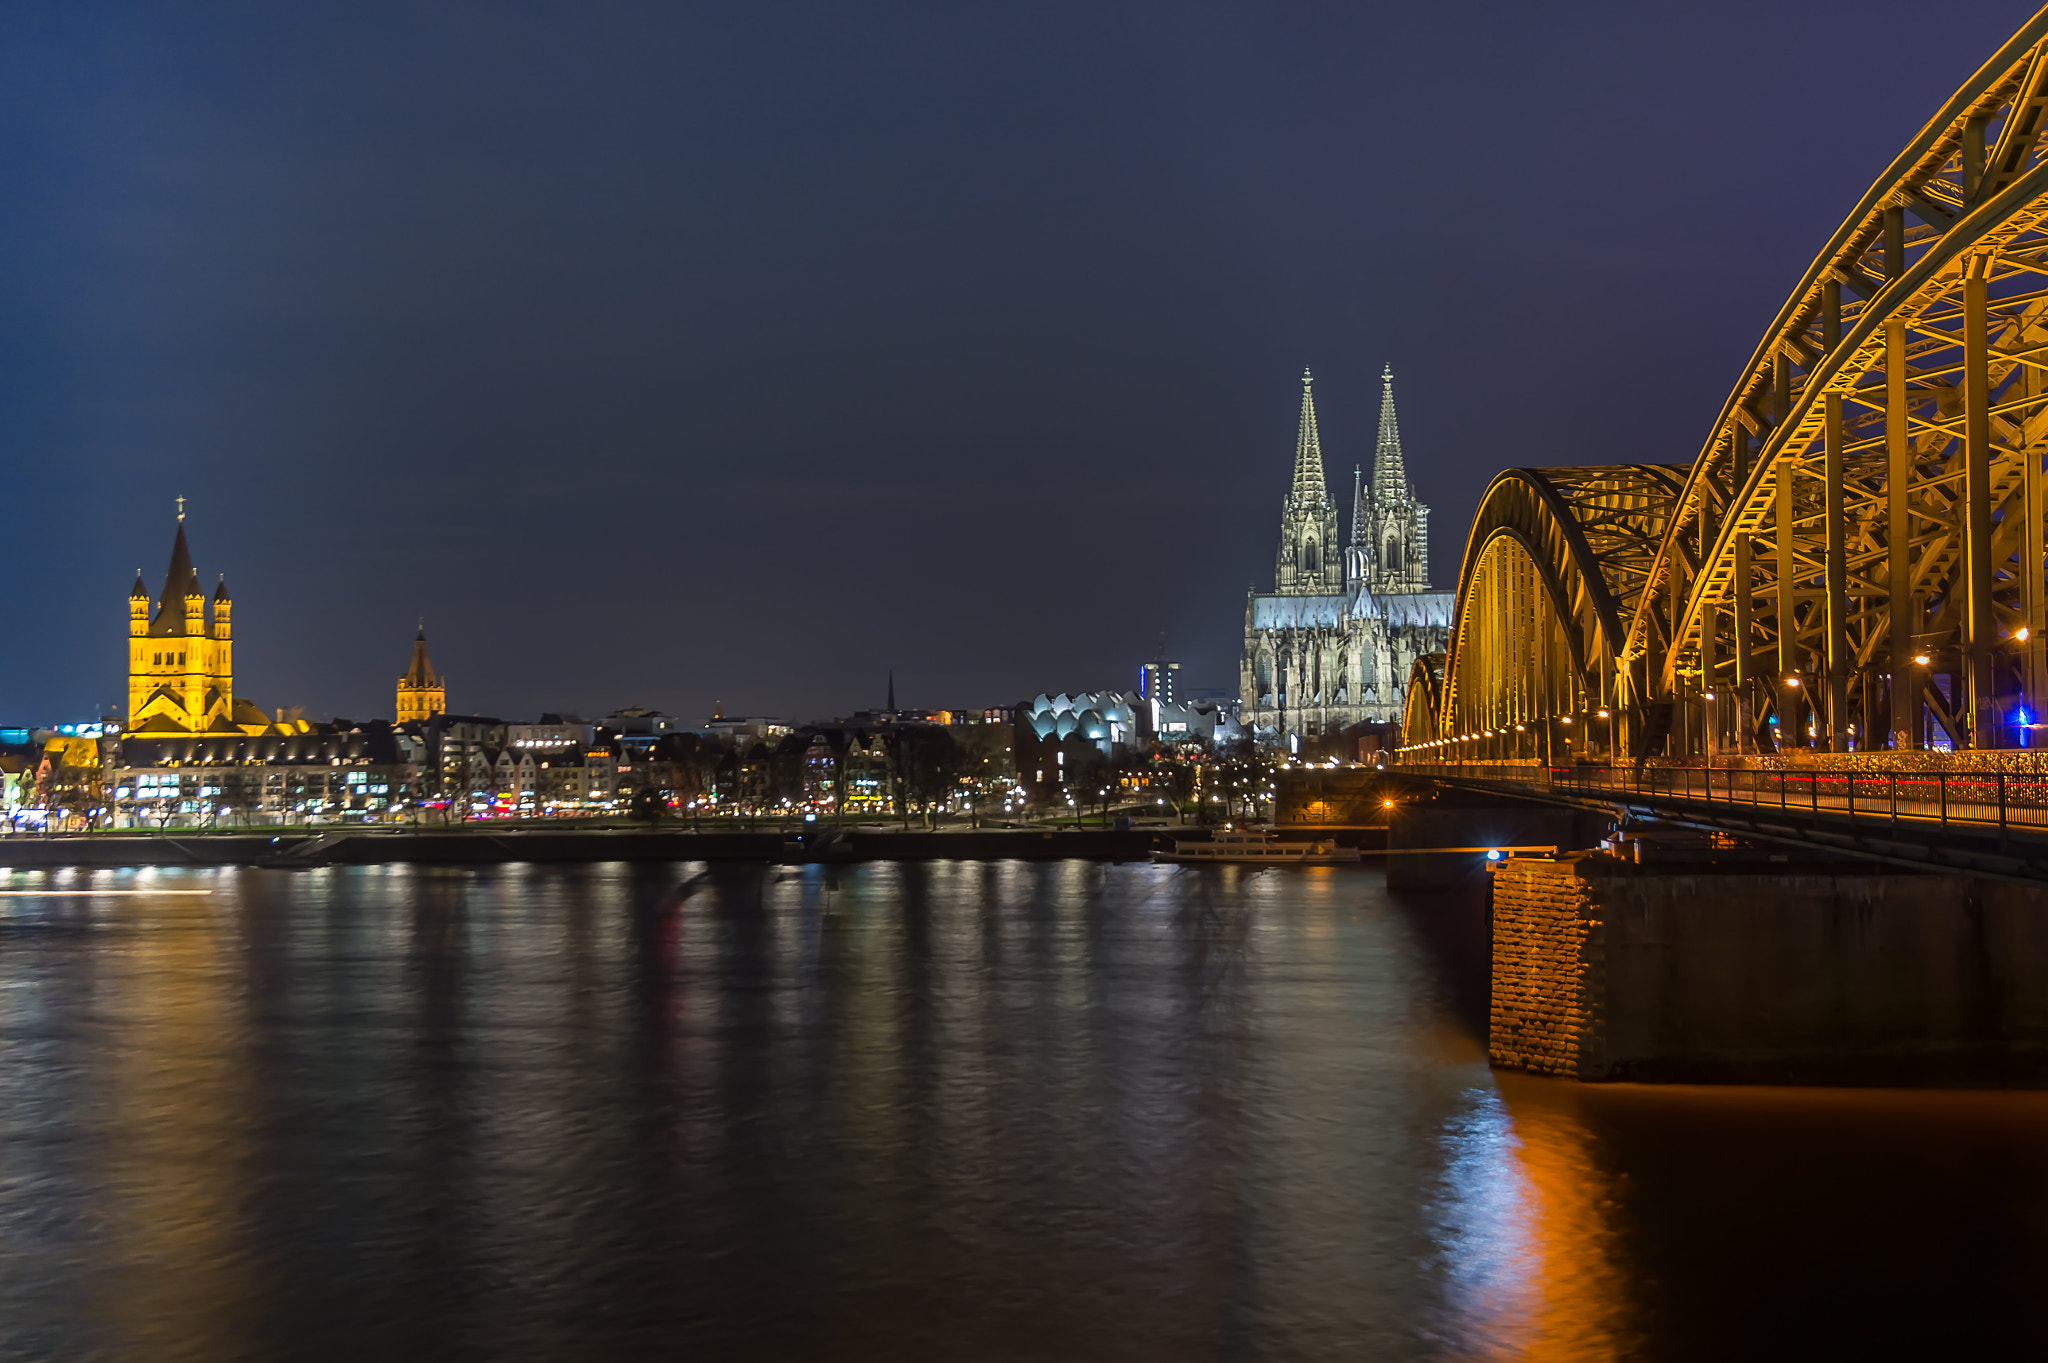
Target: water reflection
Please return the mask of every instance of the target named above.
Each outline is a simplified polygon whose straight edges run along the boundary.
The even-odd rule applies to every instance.
[[[941,863],[829,868],[714,866],[75,873],[71,883],[218,889],[215,897],[0,900],[0,1355],[167,1358],[797,1356],[827,1358],[1720,1358],[1752,1351],[1757,1330],[1831,1354],[1847,1341],[1960,1338],[2014,1353],[2040,1344],[2024,1303],[2044,1262],[2046,1105],[2031,1095],[1874,1095],[1581,1088],[1490,1073],[1471,1025],[1476,906],[1462,900],[1389,902],[1371,871]]]

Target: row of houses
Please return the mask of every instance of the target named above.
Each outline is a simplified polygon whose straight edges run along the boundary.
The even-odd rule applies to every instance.
[[[550,714],[530,723],[485,716],[437,714],[418,721],[311,721],[284,713],[259,733],[123,734],[113,725],[1,732],[0,773],[0,805],[13,829],[309,824],[344,822],[454,822],[477,818],[800,812],[873,816],[1000,806],[1015,799],[1008,726],[963,726],[891,715],[800,727],[764,720],[714,720],[691,729],[658,712],[634,709],[591,722]]]
[[[408,721],[310,721],[291,711],[243,731],[141,733],[90,724],[43,731],[0,730],[0,804],[13,828],[149,828],[627,815],[696,817],[769,814],[872,818],[928,812],[997,815],[1073,803],[1078,790],[1182,794],[1201,785],[1200,764],[1242,743],[1244,734],[1228,706],[1186,705],[1117,691],[1046,694],[1013,707],[971,712],[864,712],[849,719],[795,726],[768,719],[715,717],[698,727],[637,706],[593,721],[548,713],[531,722],[439,713]]]

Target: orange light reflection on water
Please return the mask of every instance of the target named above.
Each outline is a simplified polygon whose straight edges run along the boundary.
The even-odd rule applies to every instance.
[[[196,1347],[225,1358],[235,1346],[219,1333],[253,1289],[236,1196],[249,1130],[248,1073],[238,1054],[243,1022],[234,985],[235,922],[201,899],[124,899],[115,924],[123,946],[109,953],[98,982],[115,1062],[100,1101],[109,1106],[105,1230],[120,1271],[99,1284],[100,1307],[137,1350],[163,1357]]]
[[[1614,1174],[1596,1159],[1593,1133],[1580,1116],[1574,1085],[1507,1072],[1495,1076],[1514,1131],[1513,1151],[1527,1194],[1522,1320],[1514,1327],[1505,1356],[1535,1360],[1607,1359],[1628,1356],[1642,1343],[1630,1290],[1634,1275],[1626,1261],[1616,1214],[1621,1204]]]
[[[1611,1215],[1618,1202],[1593,1155],[1592,1134],[1573,1109],[1573,1093],[1561,1083],[1510,1074],[1489,1075],[1470,1091],[1471,1105],[1443,1132],[1446,1196],[1438,1211],[1436,1234],[1443,1249],[1444,1333],[1449,1357],[1468,1359],[1592,1360],[1624,1357],[1639,1341],[1619,1237]]]

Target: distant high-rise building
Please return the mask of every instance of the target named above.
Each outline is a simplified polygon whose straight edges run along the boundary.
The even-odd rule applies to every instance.
[[[1336,555],[1338,510],[1327,492],[1310,377],[1305,372],[1292,486],[1284,502],[1273,592],[1247,594],[1240,686],[1244,722],[1271,737],[1330,734],[1360,723],[1398,721],[1410,665],[1416,656],[1446,649],[1454,594],[1429,590],[1427,540],[1428,508],[1415,497],[1406,474],[1389,372],[1385,370],[1374,476],[1370,487],[1355,467],[1351,537],[1341,562]]]
[[[1177,701],[1177,679],[1181,664],[1177,661],[1156,660],[1142,664],[1139,691],[1144,698],[1170,704]]]
[[[445,678],[436,673],[431,662],[422,626],[416,638],[408,671],[398,680],[396,695],[396,723],[421,722],[446,712]]]

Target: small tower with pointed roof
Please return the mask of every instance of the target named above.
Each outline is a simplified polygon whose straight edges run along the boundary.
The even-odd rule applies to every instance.
[[[147,636],[149,622],[149,594],[142,575],[142,570],[138,567],[136,579],[130,593],[130,630],[131,640]]]
[[[1343,569],[1338,550],[1338,510],[1327,491],[1312,393],[1312,375],[1305,369],[1292,486],[1283,503],[1281,535],[1276,561],[1275,590],[1282,595],[1314,595],[1341,592],[1343,585]]]
[[[422,622],[414,643],[410,665],[398,682],[396,696],[396,723],[421,722],[446,712],[445,679],[435,671],[430,659]]]
[[[1367,492],[1360,466],[1354,464],[1354,490],[1350,539],[1346,552],[1346,589],[1352,591],[1371,586],[1373,554],[1370,531],[1372,523]]]

